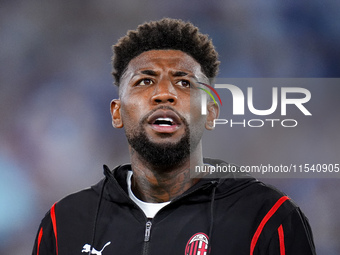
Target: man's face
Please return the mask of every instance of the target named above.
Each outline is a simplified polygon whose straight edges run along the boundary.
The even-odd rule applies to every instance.
[[[166,166],[172,163],[168,161],[180,161],[189,156],[190,150],[190,144],[192,149],[196,147],[199,143],[206,123],[207,116],[201,114],[201,90],[197,89],[197,81],[203,82],[207,82],[207,79],[201,70],[201,66],[191,57],[185,53],[178,50],[151,50],[143,53],[131,60],[121,79],[119,94],[121,99],[112,101],[111,108],[114,126],[119,128],[124,126],[125,130],[130,146],[149,161],[148,157],[154,156],[160,166],[163,162]],[[176,154],[176,156],[169,155]]]

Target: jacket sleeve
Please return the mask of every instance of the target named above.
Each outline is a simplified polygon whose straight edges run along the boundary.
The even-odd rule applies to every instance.
[[[312,232],[308,220],[304,215],[298,207],[284,220],[272,237],[269,245],[267,254],[270,255],[278,254],[283,255],[293,255],[297,254],[302,255],[316,255],[313,239]]]
[[[56,240],[56,235],[55,237],[56,232],[53,225],[53,219],[54,205],[51,210],[47,213],[41,222],[38,231],[35,241],[32,253],[32,255],[58,255]]]

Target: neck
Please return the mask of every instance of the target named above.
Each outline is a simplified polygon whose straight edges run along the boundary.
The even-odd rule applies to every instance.
[[[196,165],[202,165],[203,160],[200,145],[197,151],[193,152],[190,157],[181,164],[177,165],[174,167],[161,167],[163,168],[156,167],[143,160],[142,156],[135,151],[131,153],[131,163],[133,172],[132,183],[132,190],[135,195],[136,196],[143,201],[147,202],[156,203],[169,201],[182,194],[200,180],[196,178],[190,178],[190,163]]]

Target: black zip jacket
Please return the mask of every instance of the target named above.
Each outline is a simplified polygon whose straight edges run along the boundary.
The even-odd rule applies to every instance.
[[[231,176],[221,179],[201,179],[199,182],[159,211],[153,219],[147,219],[144,213],[128,196],[126,183],[127,171],[131,170],[131,165],[123,165],[115,168],[112,172],[104,165],[105,178],[90,188],[68,196],[53,205],[42,221],[39,228],[32,254],[48,255],[83,254],[110,255],[247,255],[273,254],[278,255],[304,255],[315,254],[315,250],[310,226],[307,219],[291,199],[281,192],[249,176]],[[205,162],[226,164],[221,161],[205,159]]]

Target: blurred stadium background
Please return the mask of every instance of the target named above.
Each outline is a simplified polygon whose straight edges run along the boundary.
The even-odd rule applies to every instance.
[[[107,164],[111,167],[129,161],[125,138],[122,130],[114,130],[110,125],[109,101],[118,96],[111,75],[111,46],[130,29],[135,29],[138,24],[164,17],[178,18],[191,21],[212,38],[222,61],[219,77],[323,78],[340,77],[340,2],[331,0],[271,1],[258,0],[230,1],[205,0],[189,1],[172,0],[124,1],[104,0],[100,1],[78,0],[69,1],[1,0],[0,5],[0,163],[0,254],[11,254],[22,255],[31,253],[37,229],[41,219],[55,201],[68,194],[93,184],[102,177],[102,165]],[[240,164],[275,155],[279,160],[281,151],[272,152],[267,145],[274,142],[296,158],[305,156],[313,146],[319,149],[311,154],[323,161],[330,154],[339,156],[339,89],[319,86],[319,105],[331,106],[327,123],[320,123],[303,131],[316,135],[298,148],[290,146],[285,135],[260,133],[262,150],[247,145],[257,142],[249,137],[232,136],[225,138],[229,148],[205,148],[209,152],[225,150],[225,159]],[[331,255],[340,254],[340,204],[339,179],[292,179],[266,180],[278,186],[298,203],[309,219],[313,229],[318,255]]]

